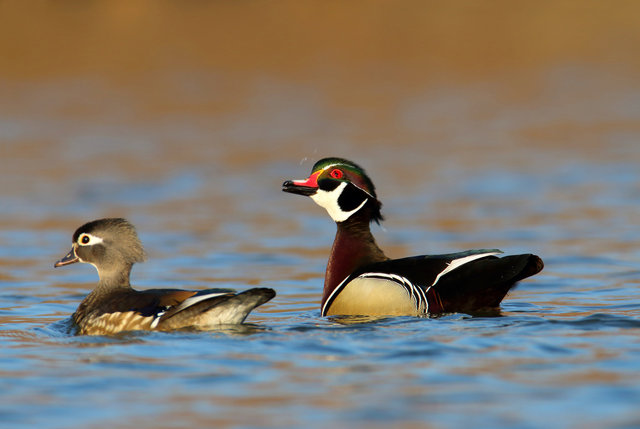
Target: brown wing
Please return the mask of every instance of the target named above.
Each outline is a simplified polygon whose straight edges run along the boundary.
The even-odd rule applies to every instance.
[[[146,329],[152,329],[152,325],[155,319],[197,293],[196,291],[160,289],[141,291],[130,290],[117,290],[104,294],[98,294],[93,292],[82,302],[72,317],[80,329],[80,333],[94,335],[112,334],[123,331]]]
[[[119,290],[99,295],[94,292],[85,299],[74,314],[73,319],[78,325],[82,334],[103,335],[132,330],[150,330],[154,329],[165,330],[193,327],[204,329],[215,325],[241,323],[252,309],[271,299],[276,294],[272,289],[256,288],[237,294],[228,289],[214,289],[199,291],[160,289],[142,291],[128,290]]]

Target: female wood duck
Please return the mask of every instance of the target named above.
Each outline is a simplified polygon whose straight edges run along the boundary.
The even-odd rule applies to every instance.
[[[58,267],[78,262],[89,263],[97,269],[100,279],[98,285],[82,302],[72,317],[79,328],[79,334],[101,335],[133,330],[171,330],[185,328],[207,329],[226,324],[240,324],[254,308],[275,297],[275,291],[267,288],[256,288],[237,294],[231,289],[214,289],[195,291],[172,289],[154,289],[138,291],[131,287],[129,277],[133,264],[145,260],[145,253],[133,225],[121,218],[109,218],[89,222],[77,229],[73,235],[71,251],[53,266]]]
[[[370,221],[382,222],[381,204],[376,195],[374,185],[363,169],[353,162],[339,158],[327,158],[319,161],[313,166],[310,177],[304,180],[288,180],[283,183],[283,191],[308,196],[325,209],[337,224],[337,232],[327,264],[321,308],[322,315],[421,315],[459,312],[472,314],[496,309],[504,297],[516,282],[540,272],[544,264],[539,257],[531,254],[497,257],[502,251],[495,249],[471,250],[459,253],[417,256],[391,260],[380,249],[370,231]]]

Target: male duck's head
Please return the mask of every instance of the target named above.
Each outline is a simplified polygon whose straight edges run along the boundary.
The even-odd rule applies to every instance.
[[[128,275],[132,265],[137,262],[142,262],[145,258],[145,252],[134,227],[127,220],[120,218],[108,218],[93,221],[85,224],[76,230],[72,239],[72,250],[64,257],[55,263],[54,267],[59,267],[77,262],[88,263],[96,267],[102,280],[112,276],[125,273]]]
[[[363,213],[367,215],[369,221],[375,221],[379,223],[383,218],[380,211],[381,205],[376,196],[374,185],[363,169],[353,162],[340,158],[326,158],[317,162],[312,169],[311,175],[306,180],[288,180],[283,183],[283,191],[311,197],[317,204],[326,209],[329,214],[335,222],[343,222],[357,213]]]

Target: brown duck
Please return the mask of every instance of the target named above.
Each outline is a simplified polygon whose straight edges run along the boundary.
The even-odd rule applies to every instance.
[[[141,291],[134,290],[130,284],[130,272],[134,263],[145,261],[145,252],[133,225],[121,218],[108,218],[89,222],[77,229],[73,235],[71,251],[53,266],[58,267],[78,262],[89,263],[97,269],[99,276],[98,285],[81,303],[72,317],[80,334],[101,335],[134,330],[156,330],[165,331],[183,328],[210,329],[222,325],[242,323],[251,310],[275,297],[275,291],[267,288],[254,288],[241,293],[228,289],[212,289],[196,291],[173,289],[153,289]]]

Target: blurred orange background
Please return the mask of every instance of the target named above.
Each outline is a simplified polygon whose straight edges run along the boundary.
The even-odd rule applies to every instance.
[[[114,79],[140,78],[160,69],[193,69],[244,76],[258,72],[300,79],[325,79],[335,74],[363,83],[375,79],[406,79],[422,82],[454,76],[479,79],[557,63],[586,62],[621,63],[637,71],[640,61],[637,51],[640,41],[640,3],[631,0],[606,2],[593,0],[527,1],[516,2],[505,0],[483,2],[461,1],[364,1],[346,2],[324,1],[141,1],[40,2],[5,1],[0,4],[0,75],[6,78],[34,78],[94,74]]]
[[[528,169],[543,175],[546,167],[580,158],[595,162],[637,160],[634,138],[640,131],[640,55],[640,2],[632,1],[398,1],[140,1],[4,1],[0,3],[0,175],[5,196],[41,195],[57,202],[87,181],[164,182],[183,171],[207,171],[202,181],[224,189],[224,174],[267,180],[264,188],[277,194],[282,179],[304,174],[319,156],[336,155],[352,158],[371,168],[385,196],[400,190],[410,193],[426,182],[439,183],[477,171],[503,168]]]

